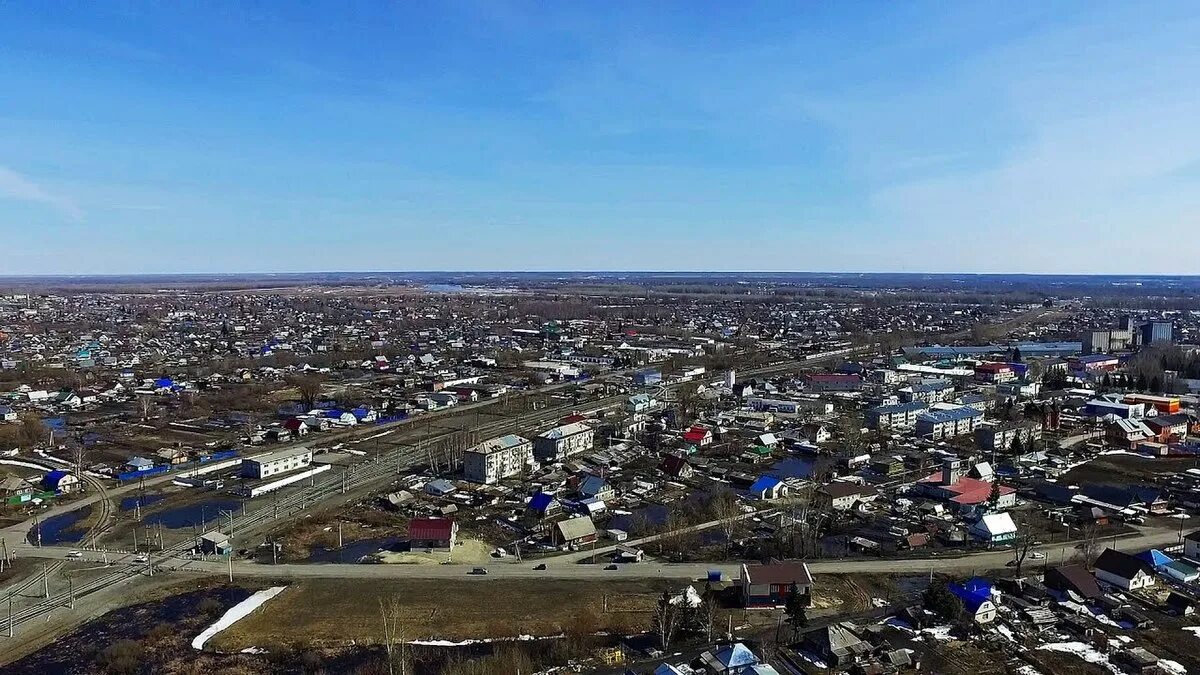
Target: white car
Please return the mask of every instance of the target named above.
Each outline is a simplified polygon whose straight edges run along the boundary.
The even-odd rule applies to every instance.
[[[149,560],[148,555],[142,554],[134,558],[134,563],[139,564],[146,564]]]
[[[77,550],[70,550],[66,555],[67,558],[75,559],[82,558],[82,553]]]
[[[1034,551],[1029,553],[1029,558],[1033,560],[1042,560],[1046,558],[1046,554],[1041,552]]]

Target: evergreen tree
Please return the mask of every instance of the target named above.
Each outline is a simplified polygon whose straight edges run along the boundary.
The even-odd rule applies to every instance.
[[[801,594],[796,584],[792,584],[785,605],[785,612],[792,626],[793,632],[793,640],[797,636],[800,630],[807,625],[808,621],[806,611],[808,603],[808,598],[807,594]]]
[[[1018,433],[1014,435],[1010,448],[1011,452],[1015,455],[1023,454],[1024,450],[1024,444],[1022,440],[1021,435]]]

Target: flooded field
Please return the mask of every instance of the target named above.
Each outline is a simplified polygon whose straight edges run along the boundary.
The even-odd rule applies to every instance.
[[[229,497],[214,497],[186,505],[169,508],[146,516],[142,522],[148,526],[159,525],[168,529],[180,529],[194,526],[199,527],[205,524],[214,522],[219,518],[223,517],[221,512],[240,511],[242,504],[240,500]]]
[[[76,543],[82,540],[86,534],[86,530],[82,525],[91,513],[91,507],[89,506],[42,520],[37,525],[30,529],[28,536],[28,541],[33,544],[47,545]]]

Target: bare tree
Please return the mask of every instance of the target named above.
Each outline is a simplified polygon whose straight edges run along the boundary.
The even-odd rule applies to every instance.
[[[723,491],[714,497],[712,503],[712,510],[726,541],[724,543],[725,556],[728,557],[731,548],[733,535],[743,515],[737,498],[731,491]]]
[[[1023,521],[1020,526],[1014,542],[1014,565],[1016,577],[1021,577],[1022,572],[1022,568],[1026,559],[1038,543],[1030,523]]]
[[[302,404],[310,409],[314,407],[321,393],[322,379],[316,376],[309,375],[307,376],[297,377],[292,379],[291,384],[297,388]]]
[[[1099,527],[1093,522],[1085,525],[1081,530],[1082,538],[1081,542],[1076,546],[1079,551],[1079,556],[1086,567],[1090,569],[1102,551],[1102,546],[1099,535]]]
[[[658,642],[660,648],[666,650],[670,645],[678,629],[680,615],[679,606],[673,603],[669,592],[664,590],[653,614],[651,630]]]
[[[385,648],[389,675],[408,675],[408,659],[403,632],[401,625],[402,605],[398,597],[391,596],[387,598],[379,597],[379,605],[383,642]]]

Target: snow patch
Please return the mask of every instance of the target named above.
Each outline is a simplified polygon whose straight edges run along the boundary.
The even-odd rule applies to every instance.
[[[1192,633],[1195,637],[1200,638],[1200,626],[1191,626],[1189,627],[1183,627],[1182,630]]]
[[[200,650],[207,641],[220,632],[231,626],[238,621],[248,615],[267,601],[283,591],[286,587],[273,587],[255,593],[249,597],[228,610],[224,614],[218,621],[207,628],[200,634],[194,638],[191,644],[194,649]]]
[[[408,641],[407,644],[421,646],[446,647],[455,647],[502,642],[513,642],[555,639],[563,637],[562,635],[541,637],[525,634],[514,637],[502,638],[469,639],[460,641],[456,641],[441,639],[419,640]]]
[[[942,626],[937,626],[923,629],[919,631],[921,634],[930,636],[937,640],[951,640],[953,639],[950,634],[951,629],[951,625],[946,625]]]
[[[1157,664],[1159,668],[1169,675],[1187,675],[1187,670],[1182,665],[1175,661],[1166,659],[1160,659]]]
[[[1102,654],[1086,643],[1075,641],[1070,642],[1050,643],[1041,646],[1037,649],[1073,654],[1087,662],[1105,667],[1115,674],[1122,672],[1112,665],[1106,656]]]

